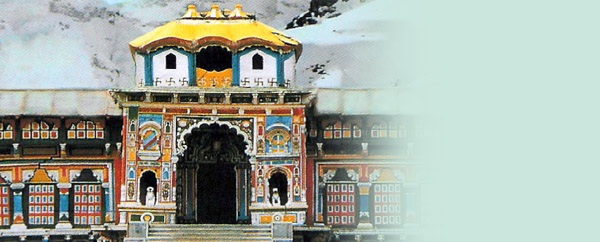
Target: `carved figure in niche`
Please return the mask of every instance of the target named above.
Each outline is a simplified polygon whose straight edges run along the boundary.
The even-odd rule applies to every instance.
[[[146,200],[145,204],[147,205],[145,206],[152,206],[154,205],[156,200],[155,197],[154,188],[150,186],[151,187],[147,187]]]
[[[265,145],[264,146],[264,141],[261,139],[259,139],[257,145],[257,149],[258,153],[264,153]]]
[[[273,188],[272,203],[272,204],[276,206],[280,206],[281,205],[280,198],[278,193],[278,189],[277,188]]]
[[[127,192],[129,200],[130,199],[132,199],[134,195],[135,192],[133,183],[129,183],[128,186]]]
[[[294,177],[294,195],[299,195],[300,193],[299,183],[299,179],[298,177]]]
[[[287,204],[288,200],[288,180],[285,174],[281,172],[277,171],[272,174],[268,181],[269,185],[269,189],[270,199],[271,204],[276,205],[275,201],[274,200],[275,194],[277,194],[278,202],[277,206],[278,205],[283,205]]]
[[[162,197],[164,201],[167,201],[169,197],[169,188],[167,183],[164,183],[162,189]]]
[[[139,181],[139,192],[138,201],[143,205],[147,206],[151,206],[155,204],[156,200],[156,196],[155,192],[157,189],[157,182],[156,173],[153,171],[146,171],[144,172],[143,172],[141,177]],[[150,204],[146,203],[150,200],[149,199],[152,201]],[[148,189],[151,187],[153,189]],[[152,191],[150,194],[148,192]]]
[[[299,139],[297,138],[293,138],[292,141],[292,148],[294,151],[298,151],[299,149]]]

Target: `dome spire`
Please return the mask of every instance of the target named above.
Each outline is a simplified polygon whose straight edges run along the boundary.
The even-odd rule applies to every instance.
[[[232,19],[249,18],[247,14],[246,13],[242,11],[242,7],[241,4],[236,4],[233,11],[232,11],[228,17]]]
[[[187,12],[181,17],[184,18],[199,18],[201,17],[199,13],[196,10],[196,6],[194,5],[188,5],[187,10]]]
[[[221,10],[220,10],[218,5],[215,4],[211,6],[211,9],[205,17],[211,19],[218,19],[225,18],[225,16]]]

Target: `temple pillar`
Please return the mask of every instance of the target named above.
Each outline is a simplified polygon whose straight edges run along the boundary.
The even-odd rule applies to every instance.
[[[13,183],[10,187],[13,193],[13,204],[14,210],[13,219],[13,223],[10,228],[12,230],[23,230],[27,229],[26,225],[24,224],[23,203],[23,190],[26,184],[22,183]]]
[[[362,155],[364,156],[368,156],[368,143],[361,143],[362,151]]]
[[[69,194],[71,186],[71,184],[69,183],[59,183],[58,182],[57,187],[59,190],[59,219],[56,228],[67,229],[72,228],[72,225],[70,221],[69,214]]]
[[[19,143],[13,143],[13,156],[17,158],[20,157],[19,147]]]
[[[316,143],[317,147],[317,155],[318,157],[322,157],[323,155],[323,151],[322,146],[323,148],[323,143]]]
[[[229,93],[225,93],[225,97],[224,104],[231,104],[231,94]]]
[[[252,104],[256,105],[257,103],[258,105],[258,94],[256,93],[252,93]]]
[[[359,221],[358,228],[365,228],[369,229],[374,227],[373,226],[370,220],[369,207],[370,207],[369,200],[369,195],[371,184],[372,183],[364,182],[360,182],[356,185],[358,185],[359,191],[360,204],[359,215]]]
[[[114,221],[114,211],[110,197],[110,184],[108,183],[102,183],[102,187],[104,192],[105,214],[104,216],[105,222],[110,222]]]
[[[65,158],[67,156],[66,147],[67,144],[65,143],[61,143],[59,144],[60,150],[60,156],[61,158]]]
[[[247,200],[247,190],[249,182],[248,175],[248,169],[246,168],[238,168],[239,180],[239,201],[240,205],[239,210],[239,215],[238,220],[248,220],[249,218],[247,214],[247,205],[248,201]]]

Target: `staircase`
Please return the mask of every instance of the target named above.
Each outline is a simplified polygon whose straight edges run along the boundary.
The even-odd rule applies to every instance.
[[[198,241],[272,241],[271,225],[258,225],[236,224],[167,224],[165,225],[150,225],[146,241],[175,241],[177,242]]]

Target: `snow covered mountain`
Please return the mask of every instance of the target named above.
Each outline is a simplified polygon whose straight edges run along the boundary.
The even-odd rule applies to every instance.
[[[240,3],[247,12],[255,13],[259,21],[282,30],[296,17],[309,10],[312,1],[282,0],[260,0],[178,1],[154,0],[128,1],[110,5],[100,0],[69,1],[65,0],[42,0],[38,1],[0,1],[0,9],[7,14],[0,15],[0,89],[95,88],[133,87],[133,63],[128,47],[128,42],[160,25],[173,20],[183,15],[188,4],[195,4],[200,9],[209,9],[212,4],[218,4],[223,8],[233,8],[234,3]],[[327,14],[316,18],[316,24],[286,30],[287,34],[303,42],[304,50],[297,66],[297,85],[303,86],[359,88],[372,87],[383,87],[397,84],[402,75],[389,75],[390,71],[396,71],[389,61],[391,52],[385,49],[398,41],[391,36],[389,29],[381,28],[389,26],[395,13],[387,11],[393,0],[339,0]]]

